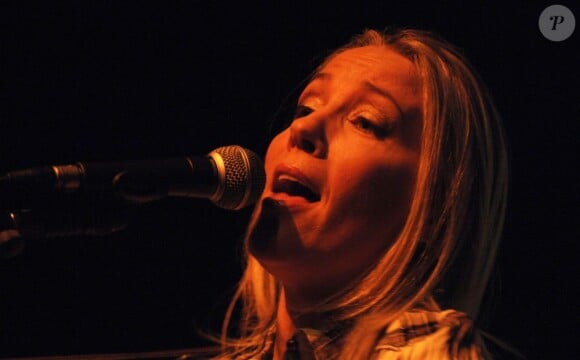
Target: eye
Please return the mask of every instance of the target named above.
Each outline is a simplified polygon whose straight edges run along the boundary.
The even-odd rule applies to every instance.
[[[365,133],[371,134],[378,138],[383,138],[387,136],[389,132],[387,128],[381,126],[370,120],[366,118],[361,116],[357,116],[357,117],[350,121],[356,128]]]
[[[313,109],[307,106],[302,105],[298,105],[296,108],[294,115],[294,119],[300,118],[308,115],[313,112]]]

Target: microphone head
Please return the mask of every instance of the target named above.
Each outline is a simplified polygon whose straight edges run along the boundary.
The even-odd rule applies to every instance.
[[[231,145],[218,148],[207,154],[215,163],[219,179],[218,189],[210,199],[216,205],[225,209],[236,210],[252,205],[260,198],[265,185],[265,177],[264,165],[259,156],[252,151],[237,145]]]

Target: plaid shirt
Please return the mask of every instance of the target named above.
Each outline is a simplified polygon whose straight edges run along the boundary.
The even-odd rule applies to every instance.
[[[412,311],[405,313],[385,329],[376,344],[371,359],[376,360],[470,359],[483,359],[480,350],[474,343],[473,322],[463,313],[453,310],[440,311],[442,312]],[[339,358],[340,341],[345,329],[335,329],[332,333],[324,333],[310,329],[300,329],[288,343],[284,360],[300,360],[331,359]],[[263,359],[272,359],[271,350]]]
[[[474,341],[473,322],[463,313],[452,310],[447,310],[440,312],[428,312],[424,311],[406,312],[400,318],[389,325],[376,345],[373,360],[439,359],[484,359],[479,348]]]

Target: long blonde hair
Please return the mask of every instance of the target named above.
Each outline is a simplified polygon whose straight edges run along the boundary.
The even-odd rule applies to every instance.
[[[396,241],[373,267],[359,279],[319,306],[317,311],[332,314],[335,321],[348,321],[355,323],[347,335],[340,355],[345,358],[364,358],[369,355],[380,331],[403,312],[418,307],[434,310],[452,308],[465,312],[472,318],[477,318],[481,302],[490,276],[502,231],[507,198],[507,160],[504,136],[498,113],[485,86],[469,63],[456,48],[429,32],[405,29],[381,32],[366,30],[329,56],[326,61],[347,49],[372,45],[391,47],[414,63],[423,85],[423,124],[421,150],[415,193],[406,222]],[[252,358],[267,348],[275,330],[276,312],[282,286],[245,250],[245,271],[223,322],[221,341],[226,357]],[[241,304],[241,316],[236,340],[228,337],[236,304]],[[258,204],[249,228],[253,226],[260,210]]]

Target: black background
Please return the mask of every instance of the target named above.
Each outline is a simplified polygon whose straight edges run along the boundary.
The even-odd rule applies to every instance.
[[[564,42],[549,42],[538,30],[539,13],[552,2],[515,1],[508,4],[456,5],[450,1],[394,4],[388,1],[339,5],[336,1],[324,5],[226,4],[192,1],[0,1],[1,44],[0,171],[79,161],[106,161],[201,155],[219,146],[238,143],[263,155],[273,116],[285,97],[326,53],[366,27],[408,26],[434,30],[462,48],[490,87],[504,120],[509,138],[511,165],[511,191],[504,240],[499,259],[500,268],[495,309],[490,331],[518,348],[531,359],[572,358],[577,349],[575,330],[578,326],[578,191],[579,51],[578,30]],[[0,265],[0,357],[149,351],[205,345],[195,331],[196,327],[217,329],[224,306],[240,273],[239,244],[250,211],[232,212],[218,209],[205,200],[165,200],[139,209],[126,231],[103,237],[68,237],[29,243],[20,255]],[[558,1],[572,10],[580,22],[580,8],[571,1]]]

